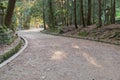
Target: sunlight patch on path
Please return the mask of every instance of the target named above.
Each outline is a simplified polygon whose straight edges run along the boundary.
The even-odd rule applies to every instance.
[[[81,48],[76,44],[72,45],[73,48],[77,49]]]
[[[85,57],[85,58],[88,62],[96,67],[97,67],[101,68],[102,66],[101,65],[97,63],[96,59],[89,55],[90,54],[85,53],[84,52],[83,57]]]
[[[59,51],[55,51],[53,55],[51,56],[51,60],[60,60],[66,57],[66,56],[63,52]]]

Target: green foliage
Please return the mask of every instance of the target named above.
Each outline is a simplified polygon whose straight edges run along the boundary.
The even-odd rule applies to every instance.
[[[0,8],[4,8],[3,9],[7,8],[6,2],[0,2]]]
[[[70,25],[74,25],[75,20],[74,15],[74,0],[17,0],[15,11],[15,13],[13,19],[13,25],[28,29],[31,25],[33,26],[40,25],[40,22],[45,22],[46,26],[52,29],[56,28],[53,26],[55,25],[56,27],[58,23],[62,23],[62,26]],[[92,9],[91,16],[91,22],[92,24],[96,24],[98,27],[98,9],[99,11],[98,3],[99,5],[98,0],[93,0],[91,6],[91,11]],[[105,11],[107,6],[109,6],[111,9],[113,6],[113,0],[103,0],[102,3],[101,8],[102,6],[102,14],[101,16],[103,25],[105,22]],[[77,21],[78,25],[82,25],[81,14],[81,0],[76,0],[76,8],[77,14],[76,12],[77,17]],[[84,13],[83,15],[85,19],[85,25],[87,25],[88,15],[88,0],[83,0],[83,5]],[[116,0],[116,17],[118,20],[120,16],[119,11],[119,2],[120,1]],[[49,13],[51,13],[50,6],[50,1],[52,4],[52,15]],[[45,15],[44,21],[42,21],[43,19],[43,12]],[[16,28],[15,26],[13,29],[13,26],[12,25],[13,30],[13,32]],[[113,12],[112,10],[111,12]],[[46,9],[43,9],[44,8]],[[54,25],[51,25],[52,24]]]
[[[39,17],[40,18],[41,17],[42,19],[42,4],[41,0],[38,1],[34,4],[35,5],[31,7],[31,13],[30,11],[31,16],[35,17]]]
[[[58,29],[58,33],[60,33],[60,35],[63,31],[63,27],[59,26]]]
[[[61,10],[57,10],[55,13],[56,16],[60,15],[59,16],[64,14],[64,15],[68,13],[69,12],[65,9]]]
[[[7,32],[7,27],[5,26],[0,26],[0,34],[6,32]]]
[[[0,26],[0,44],[7,44],[11,43],[12,40],[14,36],[14,33],[10,30],[8,29],[4,26]]]
[[[22,29],[29,29],[30,26],[30,21],[31,21],[32,14],[31,13],[32,13],[32,10],[31,7],[34,5],[34,2],[33,1],[24,0],[24,1],[17,1],[17,3],[16,3],[15,13],[13,17],[13,26],[15,26],[14,28],[15,31],[17,27],[22,28]],[[38,11],[39,12],[39,11]],[[17,27],[16,26],[17,26]]]
[[[77,34],[80,36],[85,37],[89,34],[85,31],[82,31]]]

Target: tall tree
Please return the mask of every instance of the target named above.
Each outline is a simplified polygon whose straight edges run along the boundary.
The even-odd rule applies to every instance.
[[[92,6],[91,3],[92,5],[91,0],[88,0],[88,12],[87,21],[87,25],[91,25],[92,21],[91,23],[91,10]]]
[[[68,14],[69,10],[69,0],[67,0],[66,3],[66,11],[67,9],[66,18],[66,24],[68,27],[69,23],[69,12]]]
[[[74,18],[75,28],[77,29],[78,28],[77,24],[77,20],[76,9],[76,0],[74,0]]]
[[[54,15],[53,9],[53,5],[52,1],[54,0],[49,0],[49,4],[48,2],[49,6],[49,26],[53,31],[55,28]]]
[[[16,0],[9,0],[8,5],[7,12],[5,18],[5,24],[9,29],[12,21],[12,18],[14,11]]]
[[[112,23],[115,24],[115,20],[116,14],[116,0],[113,0],[113,11],[111,12],[113,12],[112,16],[113,14],[113,19]]]
[[[80,0],[81,6],[81,10],[80,8],[81,12],[81,18],[83,26],[84,27],[85,27],[85,23],[84,14],[83,1],[84,0]]]
[[[45,0],[43,0],[43,20],[44,26],[44,30],[46,30],[46,26],[45,19]]]
[[[98,0],[98,27],[101,27],[102,25],[102,19],[101,18],[102,14],[101,1],[102,0]]]

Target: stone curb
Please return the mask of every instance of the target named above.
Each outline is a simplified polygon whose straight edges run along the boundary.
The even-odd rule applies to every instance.
[[[25,44],[22,48],[23,49],[21,49],[14,55],[2,63],[0,64],[0,68],[1,68],[12,61],[13,60],[20,55],[23,51],[24,50],[25,50],[28,44],[28,42],[24,37],[20,36],[20,38],[24,40]]]
[[[109,42],[101,40],[96,39],[92,39],[88,38],[80,37],[75,36],[65,35],[53,33],[40,31],[41,33],[46,34],[57,36],[66,37],[73,38],[86,40],[99,42],[109,44],[113,45],[120,46],[120,44]]]

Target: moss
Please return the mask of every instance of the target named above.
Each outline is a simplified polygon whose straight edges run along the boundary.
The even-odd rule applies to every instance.
[[[80,36],[85,37],[89,34],[87,32],[83,31],[82,31],[77,34]]]
[[[6,60],[12,56],[16,53],[18,52],[22,45],[22,41],[20,41],[20,43],[14,48],[4,54],[5,55],[0,55],[0,63],[1,63]]]

